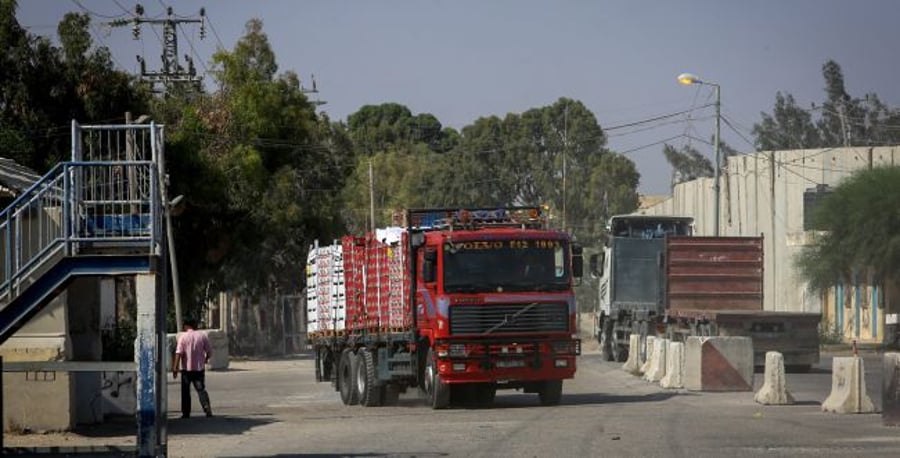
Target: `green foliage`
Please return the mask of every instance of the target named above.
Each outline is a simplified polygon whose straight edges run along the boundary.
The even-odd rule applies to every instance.
[[[818,325],[819,345],[834,345],[843,343],[844,339],[843,333],[839,330],[835,324],[827,320],[823,319]]]
[[[711,161],[690,145],[684,145],[680,151],[670,145],[664,145],[663,154],[672,167],[672,186],[679,183],[693,180],[703,177],[714,177],[714,167]]]
[[[854,273],[873,272],[876,280],[896,279],[900,273],[900,234],[897,230],[900,225],[900,192],[900,167],[879,167],[858,172],[842,182],[817,208],[814,216],[817,226],[824,230],[815,234],[813,243],[805,247],[798,256],[796,263],[801,275],[808,283],[811,290],[822,291],[840,282],[847,282]]]
[[[168,166],[172,177],[172,195],[184,194],[187,208],[176,218],[176,236],[184,295],[189,299],[185,313],[192,314],[209,294],[222,290],[237,290],[255,294],[269,294],[276,290],[294,292],[303,288],[306,249],[314,239],[328,239],[339,234],[338,196],[346,176],[355,164],[351,145],[342,126],[316,114],[301,90],[296,74],[288,72],[278,75],[276,59],[259,20],[250,20],[246,32],[231,51],[221,50],[212,58],[218,91],[177,100],[160,100],[155,106],[157,115],[171,127],[167,147]]]
[[[4,155],[39,171],[45,170],[60,160],[68,157],[70,138],[69,131],[72,118],[84,122],[104,122],[113,119],[121,119],[126,111],[142,112],[147,105],[148,94],[136,85],[134,79],[125,73],[114,69],[109,52],[105,47],[95,48],[89,34],[90,18],[85,14],[68,13],[58,26],[60,47],[55,46],[48,38],[32,35],[20,26],[15,17],[16,1],[0,0],[0,49],[5,50],[0,56],[0,148]]]
[[[606,218],[613,213],[630,212],[637,206],[636,188],[639,176],[632,161],[605,149],[605,137],[593,114],[580,102],[563,98],[552,105],[529,110],[520,114],[511,113],[502,118],[495,116],[479,118],[459,132],[437,128],[441,124],[430,114],[413,115],[407,107],[394,104],[364,107],[349,117],[349,132],[360,159],[343,195],[348,209],[345,215],[348,227],[357,232],[368,226],[369,191],[368,170],[370,159],[373,167],[375,205],[377,209],[376,226],[388,224],[392,213],[398,209],[413,207],[453,207],[531,205],[550,205],[555,225],[562,226],[563,207],[566,211],[566,227],[586,243],[591,243],[602,234]]]
[[[823,65],[822,72],[825,83],[825,101],[812,112],[799,107],[791,95],[778,92],[772,114],[761,113],[762,120],[753,127],[756,147],[760,150],[783,150],[826,147],[892,145],[900,143],[900,132],[893,128],[900,120],[900,110],[887,108],[875,94],[867,94],[862,98],[854,98],[846,92],[842,70],[835,61],[829,60]]]

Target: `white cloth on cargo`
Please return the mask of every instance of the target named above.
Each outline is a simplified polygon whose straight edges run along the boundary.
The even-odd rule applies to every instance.
[[[395,226],[381,229],[376,229],[376,239],[380,242],[388,244],[395,244],[401,242],[402,235],[406,230],[402,227]]]

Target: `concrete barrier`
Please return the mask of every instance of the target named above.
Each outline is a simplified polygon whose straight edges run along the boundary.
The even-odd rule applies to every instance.
[[[854,413],[870,413],[875,411],[874,406],[866,391],[864,362],[862,358],[857,356],[850,357],[834,357],[832,368],[832,390],[830,395],[822,404],[822,410],[841,414]]]
[[[223,370],[228,368],[230,359],[227,334],[220,330],[213,329],[209,330],[196,330],[206,334],[210,342],[212,349],[212,356],[207,365],[207,370]],[[167,337],[169,351],[165,352],[167,357],[166,366],[171,371],[171,363],[176,347],[178,334],[168,334]]]
[[[643,363],[640,368],[640,373],[645,374],[650,368],[650,364],[652,359],[652,355],[655,347],[654,343],[657,337],[653,336],[646,336],[644,344],[644,351],[645,359]]]
[[[683,388],[683,376],[684,366],[683,362],[684,354],[684,344],[680,342],[670,342],[666,351],[666,375],[659,381],[662,388],[674,389]]]
[[[900,426],[900,353],[892,352],[890,353],[885,353],[883,359],[882,419],[885,426]]]
[[[685,347],[684,378],[684,387],[689,390],[696,391],[751,391],[753,386],[753,377],[754,365],[752,340],[748,337],[688,337]]]
[[[794,400],[792,396],[788,391],[786,387],[786,382],[784,362],[784,357],[780,352],[770,351],[766,353],[764,380],[762,388],[755,394],[754,398],[755,402],[766,405],[786,405],[793,404]]]
[[[655,383],[660,381],[665,376],[666,370],[666,353],[669,340],[658,338],[654,340],[654,344],[652,354],[649,360],[649,368],[644,374],[643,379]]]
[[[640,340],[640,334],[631,334],[629,337],[629,352],[627,360],[623,366],[623,370],[631,374],[636,375],[642,374],[641,369],[643,362],[641,361]]]

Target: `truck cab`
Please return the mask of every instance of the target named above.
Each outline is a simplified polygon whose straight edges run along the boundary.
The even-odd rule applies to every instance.
[[[693,229],[693,218],[672,216],[630,215],[618,215],[611,218],[607,227],[608,237],[601,254],[592,256],[590,262],[592,275],[599,279],[599,306],[595,316],[595,326],[602,356],[609,361],[623,361],[627,360],[629,334],[633,332],[646,336],[651,331],[650,326],[665,313],[665,273],[662,267],[666,236],[691,236]]]

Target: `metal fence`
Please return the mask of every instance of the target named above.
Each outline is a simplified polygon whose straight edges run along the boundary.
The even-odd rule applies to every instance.
[[[0,302],[7,303],[62,257],[93,253],[103,249],[127,249],[137,253],[159,253],[162,219],[160,170],[162,169],[161,128],[154,125],[140,126],[83,126],[73,123],[72,133],[73,139],[72,161],[60,163],[15,199],[0,215]]]

